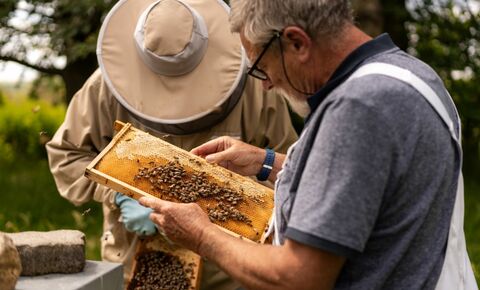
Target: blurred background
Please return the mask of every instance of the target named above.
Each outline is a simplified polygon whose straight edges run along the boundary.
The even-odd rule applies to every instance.
[[[61,197],[58,193],[48,168],[44,144],[49,140],[63,120],[66,108],[73,95],[97,67],[95,49],[97,36],[103,19],[116,0],[44,0],[34,1],[0,0],[0,231],[12,232],[34,230],[79,229],[87,235],[87,259],[99,260],[102,214],[100,205],[93,202],[80,207],[75,207]],[[476,277],[480,284],[480,0],[463,1],[459,0],[420,0],[398,1],[374,0],[354,0],[352,4],[355,12],[357,24],[373,37],[387,31],[399,47],[429,64],[439,73],[453,97],[462,118],[464,159],[463,170],[465,177],[465,229],[469,254],[473,264]],[[301,128],[301,122],[296,115],[296,126]]]

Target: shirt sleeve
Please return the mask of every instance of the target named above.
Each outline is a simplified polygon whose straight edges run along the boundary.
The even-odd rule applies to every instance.
[[[356,252],[362,252],[375,224],[389,176],[393,157],[394,144],[391,130],[382,115],[366,104],[354,99],[342,99],[332,103],[324,113],[299,183],[285,234],[287,238],[343,256],[348,256]]]
[[[112,114],[112,96],[103,80],[98,69],[87,81],[84,85],[75,95],[70,103],[63,123],[57,131],[52,139],[46,146],[50,168],[60,194],[75,205],[81,205],[93,199],[113,206],[114,191],[87,179],[84,175],[85,168],[110,141],[113,135],[113,124],[114,120]]]

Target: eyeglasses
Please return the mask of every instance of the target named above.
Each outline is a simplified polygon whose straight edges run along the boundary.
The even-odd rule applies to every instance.
[[[281,31],[276,31],[272,37],[264,47],[262,51],[257,58],[251,67],[249,68],[247,73],[251,76],[257,78],[261,80],[266,80],[268,79],[268,75],[261,69],[257,67],[258,64],[263,56],[274,41],[280,37],[281,37],[282,33]]]

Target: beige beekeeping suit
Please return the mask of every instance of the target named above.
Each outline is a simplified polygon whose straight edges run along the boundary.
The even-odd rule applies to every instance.
[[[194,134],[177,136],[155,131],[140,123],[116,100],[103,80],[101,73],[97,70],[73,98],[68,108],[65,120],[47,146],[50,167],[59,191],[62,196],[78,206],[92,200],[103,203],[104,220],[103,225],[104,232],[101,240],[102,258],[107,261],[123,263],[126,277],[130,273],[134,253],[139,237],[127,231],[119,220],[121,212],[114,203],[115,192],[89,180],[83,176],[86,167],[109,142],[114,134],[113,125],[115,120],[132,123],[136,127],[184,149],[189,150],[215,137],[226,135],[231,136],[260,147],[269,147],[278,152],[284,153],[297,137],[291,123],[286,102],[282,97],[262,90],[261,83],[252,78],[248,78],[242,95],[236,106],[224,120],[208,129]],[[237,284],[209,263],[205,263],[201,289],[236,289]]]

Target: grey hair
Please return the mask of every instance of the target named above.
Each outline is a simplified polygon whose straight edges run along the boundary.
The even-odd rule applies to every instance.
[[[346,0],[230,0],[231,7],[230,20],[232,32],[240,32],[242,29],[246,39],[254,45],[265,44],[272,36],[274,31],[280,31],[287,26],[297,26],[303,29],[311,38],[315,40],[321,37],[329,38],[339,33],[341,33],[346,23],[352,23],[353,19],[350,1]]]

